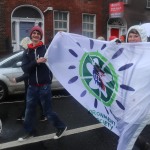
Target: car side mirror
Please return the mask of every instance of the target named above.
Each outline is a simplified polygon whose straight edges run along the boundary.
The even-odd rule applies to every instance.
[[[17,67],[21,67],[22,66],[22,62],[17,62],[16,65]]]

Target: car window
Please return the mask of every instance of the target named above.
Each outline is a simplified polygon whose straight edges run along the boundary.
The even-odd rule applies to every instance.
[[[2,68],[17,68],[18,66],[17,67],[16,63],[22,61],[22,54],[19,55],[9,60],[0,66]]]

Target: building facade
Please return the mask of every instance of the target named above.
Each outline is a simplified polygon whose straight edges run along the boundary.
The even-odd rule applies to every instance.
[[[1,29],[0,36],[0,53],[10,52],[14,52],[20,50],[20,43],[23,38],[29,35],[30,30],[32,26],[36,25],[40,25],[44,32],[43,42],[47,45],[58,31],[62,31],[80,34],[93,38],[97,38],[99,36],[104,36],[106,39],[107,33],[107,21],[109,17],[108,9],[109,3],[115,0],[37,0],[8,0],[0,0],[0,31]]]
[[[150,23],[150,0],[118,0],[118,1],[116,0],[116,2],[124,2],[124,15],[122,17],[114,18],[109,18],[107,24],[107,37],[114,35],[118,37],[121,35],[126,34],[127,30],[130,26],[142,24],[146,23]]]
[[[137,0],[60,0],[27,0],[1,0],[0,3],[0,54],[12,52],[20,50],[20,42],[24,37],[29,36],[30,28],[35,25],[41,26],[44,31],[43,43],[49,44],[51,40],[55,35],[58,31],[62,31],[84,35],[92,38],[96,38],[100,36],[104,36],[106,40],[112,35],[120,36],[121,35],[126,34],[128,28],[133,25],[138,24],[146,23],[150,22],[150,0],[139,0],[137,3]],[[109,17],[109,4],[115,2],[124,2],[124,14],[122,17],[114,18]]]

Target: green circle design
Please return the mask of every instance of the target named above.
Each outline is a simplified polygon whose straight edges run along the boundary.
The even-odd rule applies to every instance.
[[[80,77],[85,87],[89,92],[91,94],[98,100],[102,102],[103,102],[104,105],[109,106],[110,106],[115,99],[117,91],[118,91],[118,75],[117,75],[113,66],[108,60],[97,51],[98,52],[94,52],[84,53],[80,61],[79,72]],[[93,61],[96,57],[98,59],[100,68],[104,67],[103,70],[106,73],[112,76],[112,80],[109,82],[108,82],[106,87],[107,97],[105,97],[99,89],[91,89],[89,85],[90,82],[93,78],[93,76],[89,71],[86,66],[87,63],[91,63],[92,65],[92,59]],[[107,66],[102,66],[105,64]]]

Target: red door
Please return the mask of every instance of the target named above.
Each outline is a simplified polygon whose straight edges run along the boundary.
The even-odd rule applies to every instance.
[[[115,28],[111,28],[110,35],[111,36],[115,36],[119,38],[119,29]]]

